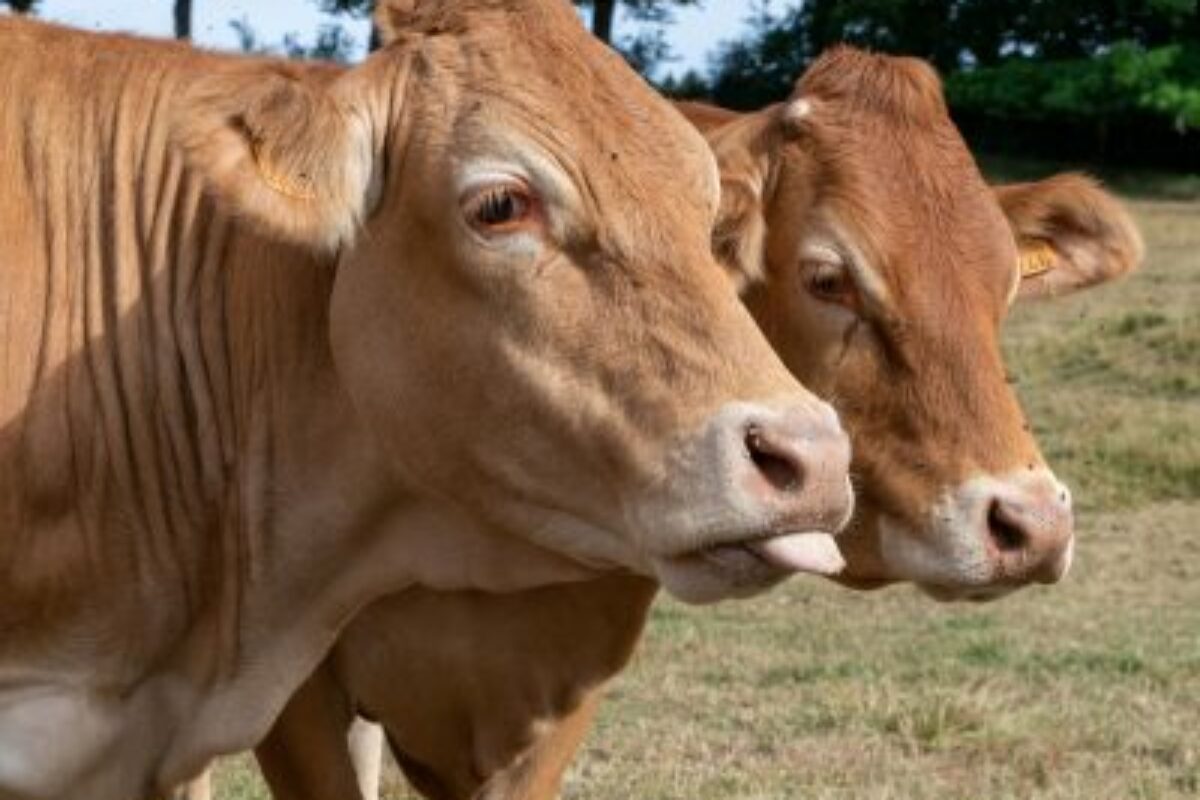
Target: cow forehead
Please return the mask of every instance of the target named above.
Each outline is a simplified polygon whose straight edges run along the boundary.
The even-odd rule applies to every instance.
[[[911,58],[884,56],[838,46],[819,58],[799,81],[796,99],[805,99],[808,110],[800,122],[804,154],[816,162],[819,175],[810,179],[822,188],[823,211],[839,218],[844,227],[856,231],[859,247],[870,255],[886,281],[899,292],[929,283],[975,285],[988,303],[1003,308],[1015,269],[1015,241],[997,202],[949,115],[937,75],[927,63]]]
[[[503,139],[526,142],[561,162],[606,214],[635,200],[646,215],[702,213],[708,223],[717,205],[719,182],[714,158],[701,134],[639,78],[620,57],[585,31],[568,6],[564,20],[561,14],[481,13],[472,25],[458,30],[455,36],[432,37],[423,51],[423,80],[455,84],[438,88],[451,102],[458,147],[465,138],[479,143]],[[550,3],[558,12],[566,3]],[[672,203],[661,203],[662,196],[672,197]]]
[[[973,305],[981,304],[999,317],[1007,301],[1016,263],[1016,244],[999,204],[979,172],[970,153],[947,118],[915,126],[886,118],[867,119],[859,115],[842,120],[814,119],[808,143],[820,173],[815,182],[823,188],[816,199],[824,216],[836,220],[839,229],[854,238],[853,247],[863,253],[896,299],[937,292],[954,291]]]

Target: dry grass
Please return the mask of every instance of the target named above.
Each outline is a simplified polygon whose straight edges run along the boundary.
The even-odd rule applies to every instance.
[[[566,797],[596,799],[819,798],[1179,798],[1200,796],[1200,443],[1200,204],[1142,202],[1134,205],[1151,249],[1146,270],[1125,283],[1017,313],[1006,332],[1012,370],[1052,462],[1075,489],[1081,540],[1076,567],[1067,583],[980,607],[937,606],[907,588],[858,595],[815,581],[796,581],[759,600],[697,611],[662,600],[635,664],[613,687],[597,728],[569,778]],[[244,760],[225,765],[218,795],[224,800],[266,797]],[[393,773],[388,797],[409,797]]]

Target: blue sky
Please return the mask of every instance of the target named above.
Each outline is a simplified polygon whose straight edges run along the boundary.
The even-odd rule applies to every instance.
[[[279,42],[287,32],[296,33],[307,39],[326,18],[317,9],[316,0],[195,0],[195,37],[201,44],[220,47],[237,47],[237,38],[228,22],[235,19],[247,19],[263,42]],[[706,67],[708,55],[720,41],[735,37],[744,31],[750,4],[744,0],[702,0],[703,7],[677,10],[677,22],[668,29],[668,39],[681,60],[667,65],[667,71]],[[170,0],[43,0],[40,15],[46,18],[94,29],[131,31],[155,35],[169,35],[172,29]],[[366,41],[366,24],[355,27],[353,32],[360,41]],[[618,19],[617,33],[631,32],[630,22]],[[782,7],[782,0],[775,0],[773,6]]]

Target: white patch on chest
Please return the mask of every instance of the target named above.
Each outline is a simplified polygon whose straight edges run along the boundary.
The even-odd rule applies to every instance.
[[[73,787],[95,763],[96,756],[115,747],[122,726],[120,709],[112,704],[100,702],[80,689],[51,684],[24,684],[0,689],[0,797],[60,798],[74,795]]]

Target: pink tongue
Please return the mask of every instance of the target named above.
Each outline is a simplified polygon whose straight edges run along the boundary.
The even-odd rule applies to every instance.
[[[837,574],[845,568],[845,562],[832,536],[826,533],[808,532],[784,535],[761,541],[749,547],[765,560],[776,566],[796,572],[804,572],[825,575]]]

